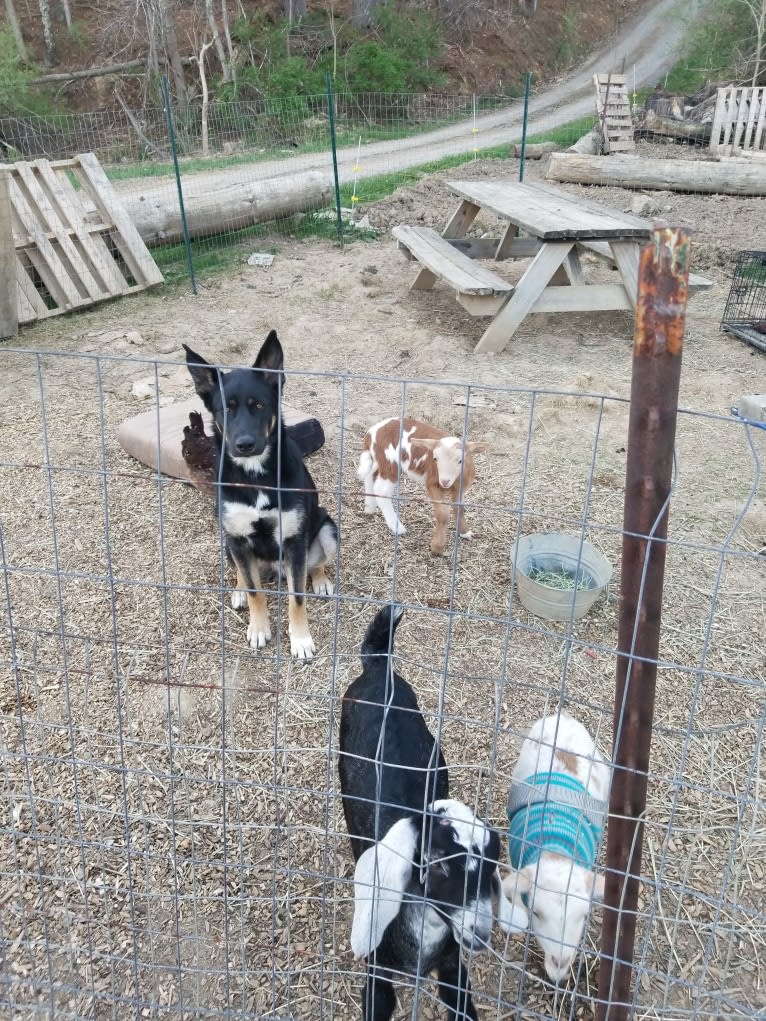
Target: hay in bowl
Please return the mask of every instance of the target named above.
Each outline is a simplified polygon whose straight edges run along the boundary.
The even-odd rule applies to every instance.
[[[512,559],[515,567],[517,592],[522,605],[532,613],[550,620],[567,620],[582,617],[603,593],[612,576],[612,565],[593,545],[580,537],[559,533],[541,533],[520,537],[513,548]]]

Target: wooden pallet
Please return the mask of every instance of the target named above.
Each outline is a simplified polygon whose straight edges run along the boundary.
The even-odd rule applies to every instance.
[[[594,74],[594,83],[596,90],[596,104],[604,154],[635,151],[632,116],[625,75],[610,73],[604,74]]]
[[[15,299],[15,316],[18,324],[53,316],[162,283],[163,277],[93,153],[85,153],[68,160],[19,162],[4,167],[6,184],[0,191],[0,225],[5,225],[5,239],[0,235],[0,248],[8,248],[7,225],[9,220],[15,258],[9,293],[0,294],[0,325],[3,335],[12,335],[8,325],[14,311],[11,307]],[[12,281],[15,274],[15,295]]]
[[[761,156],[766,152],[766,87],[744,87],[731,86],[717,89],[717,97],[710,142],[710,150],[720,156],[736,155]]]

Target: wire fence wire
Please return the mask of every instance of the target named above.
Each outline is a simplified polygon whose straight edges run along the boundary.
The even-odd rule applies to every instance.
[[[114,441],[124,408],[117,394],[126,371],[135,375],[136,359],[3,349],[3,365],[16,387],[17,401],[5,422],[0,477],[0,556],[2,560],[2,652],[0,860],[3,1013],[12,1018],[326,1018],[355,1016],[364,975],[350,948],[354,867],[342,814],[336,764],[340,699],[360,668],[359,643],[377,607],[394,598],[407,608],[396,638],[396,667],[414,687],[429,729],[440,739],[450,772],[451,792],[505,834],[507,791],[523,739],[533,720],[564,708],[586,726],[607,758],[611,747],[618,608],[614,587],[582,619],[556,622],[533,616],[518,600],[510,551],[516,535],[551,530],[583,535],[607,556],[619,577],[622,530],[622,464],[613,442],[627,423],[627,402],[600,393],[441,383],[358,374],[288,372],[290,394],[314,394],[313,406],[338,408],[340,430],[308,461],[324,505],[340,526],[334,595],[306,599],[318,656],[306,665],[290,659],[283,581],[267,585],[274,642],[258,653],[247,646],[244,617],[228,604],[232,585],[210,497],[129,458]],[[678,426],[631,1010],[639,1017],[673,1019],[752,1017],[762,1010],[766,915],[763,735],[766,719],[763,537],[758,538],[764,431],[739,419],[682,409]],[[482,472],[466,499],[475,537],[469,542],[453,534],[445,558],[429,558],[430,509],[421,490],[405,482],[397,493],[408,536],[391,536],[380,516],[366,517],[356,469],[364,431],[346,424],[365,416],[373,389],[384,407],[418,415],[431,397],[460,402],[457,431],[479,439],[482,400],[522,423],[518,453],[491,474]],[[497,925],[488,951],[465,956],[476,1004],[482,1018],[591,1018],[597,1000],[600,910],[595,905],[570,976],[556,988],[545,975],[538,946],[529,934],[504,937]],[[396,974],[400,1016],[441,1017],[434,982]],[[535,425],[543,414],[562,408],[588,418],[588,440],[562,449]],[[726,463],[726,508],[709,462],[714,450]],[[148,360],[141,368],[156,378],[164,364]]]
[[[168,279],[183,279],[187,272],[173,154],[177,155],[188,229],[193,240],[195,265],[204,269],[227,257],[243,258],[272,237],[337,234],[329,96],[315,95],[282,99],[262,97],[257,100],[174,106],[171,119],[162,107],[0,118],[0,140],[7,162],[66,158],[93,151],[104,167],[126,209]],[[580,120],[563,124],[555,109],[535,106],[533,91],[528,125],[523,123],[523,74],[512,93],[495,95],[340,93],[333,99],[340,202],[345,211],[341,234],[346,237],[370,237],[382,226],[368,216],[370,202],[420,178],[437,161],[449,160],[454,165],[488,157],[504,161],[504,171],[516,179],[522,172],[513,144],[555,136],[557,147],[565,149],[599,124],[595,94]],[[624,88],[633,113],[633,134],[640,143],[672,144],[693,160],[708,154],[716,89],[701,90],[699,104],[684,107],[691,97],[668,97],[660,90],[645,100],[627,71]],[[628,185],[640,192],[642,181]],[[726,114],[736,120],[738,107]],[[412,144],[422,134],[422,146]]]

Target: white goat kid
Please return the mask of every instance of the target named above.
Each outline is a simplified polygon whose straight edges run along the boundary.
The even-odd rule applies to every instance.
[[[514,871],[503,880],[506,896],[529,909],[530,926],[544,954],[545,971],[552,982],[564,981],[574,960],[593,899],[603,899],[604,878],[593,871],[607,814],[611,769],[584,726],[572,717],[563,713],[535,721],[524,742],[514,771],[508,801],[510,863]]]

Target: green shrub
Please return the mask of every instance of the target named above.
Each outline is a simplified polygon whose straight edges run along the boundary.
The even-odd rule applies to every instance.
[[[321,93],[324,88],[324,80],[321,72],[310,68],[303,56],[288,56],[271,63],[263,77],[265,90],[270,99],[284,100]]]
[[[388,94],[399,93],[408,91],[405,61],[377,41],[364,41],[353,46],[347,55],[345,63],[346,88],[350,93],[369,92]]]
[[[34,70],[23,66],[20,60],[13,35],[9,29],[0,30],[0,116],[13,114],[27,111],[32,103],[29,88],[29,81],[35,74]]]
[[[441,23],[424,11],[412,10],[410,4],[402,3],[397,6],[385,6],[378,9],[377,29],[383,45],[397,55],[404,65],[405,91],[413,91],[444,84],[445,77],[434,65],[441,57],[445,48]]]

